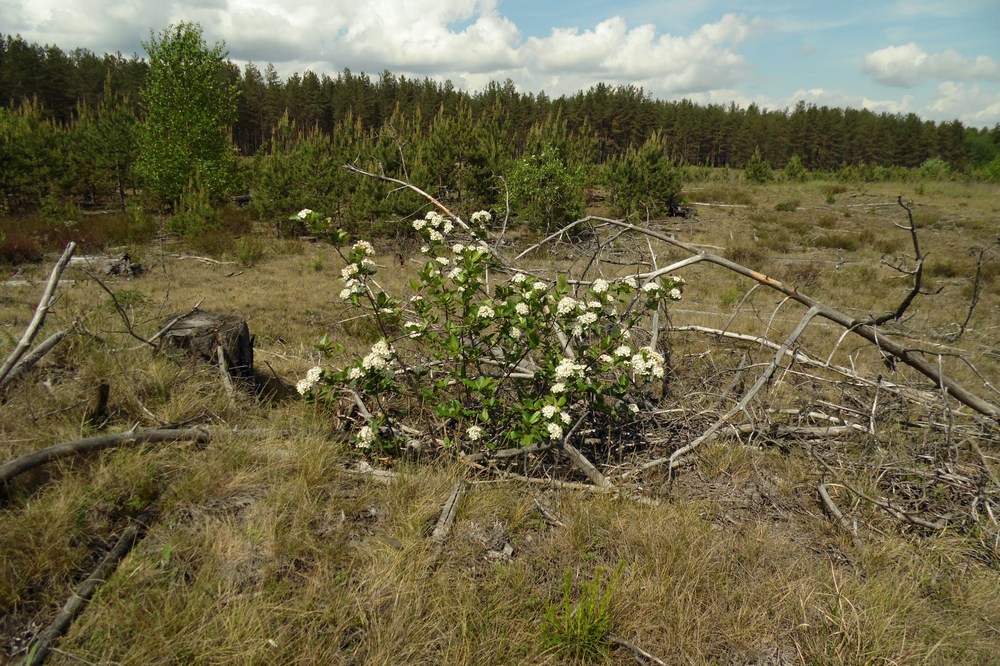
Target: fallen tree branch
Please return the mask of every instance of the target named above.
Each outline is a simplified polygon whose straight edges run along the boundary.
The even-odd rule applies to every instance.
[[[191,441],[204,444],[210,440],[209,432],[201,428],[185,428],[183,429],[153,429],[96,436],[62,443],[15,458],[0,466],[0,495],[3,494],[11,480],[22,473],[60,459],[89,452],[133,444],[164,442]]]
[[[795,343],[812,319],[819,315],[819,307],[811,307],[802,318],[797,326],[780,347],[766,370],[761,375],[753,386],[738,403],[715,422],[701,435],[686,445],[679,448],[668,457],[662,457],[646,463],[636,469],[624,474],[622,478],[627,478],[664,464],[668,464],[668,474],[680,464],[679,459],[711,438],[733,417],[744,410],[754,396],[767,384],[791,346]]]
[[[442,550],[446,539],[454,523],[458,504],[464,491],[464,483],[459,479],[454,485],[447,501],[443,507],[439,518],[431,537],[432,545],[432,557],[436,559],[440,554]]]
[[[44,663],[55,641],[65,634],[73,621],[80,613],[96,591],[99,585],[107,580],[114,572],[120,562],[131,550],[139,539],[144,535],[149,523],[156,512],[153,504],[132,521],[112,548],[84,581],[79,585],[47,628],[39,634],[23,658],[11,661],[13,665],[29,664],[36,666]]]
[[[76,324],[74,321],[70,326],[55,333],[40,343],[21,359],[0,382],[0,388],[4,387],[13,382],[26,373],[39,361],[47,354],[72,331]]]
[[[75,251],[77,245],[71,241],[66,247],[62,255],[53,268],[51,272],[42,296],[36,308],[32,319],[21,338],[0,368],[0,384],[4,381],[28,349],[44,322],[47,314],[55,301],[54,295],[61,275]]]
[[[617,645],[626,649],[631,653],[638,663],[643,664],[652,664],[655,666],[667,666],[666,662],[662,660],[632,643],[614,634],[608,634],[607,639],[610,643]]]
[[[880,334],[877,327],[866,320],[856,319],[811,297],[776,279],[720,256],[708,253],[694,246],[670,236],[620,220],[599,218],[609,225],[628,228],[689,252],[700,260],[715,264],[767,286],[801,304],[815,311],[815,315],[843,326],[847,331],[856,334],[925,376],[937,386],[943,386],[949,395],[979,413],[1000,422],[1000,407],[978,396],[952,377],[941,372],[936,365],[923,358],[921,351],[908,348]],[[591,216],[583,220],[596,219]]]
[[[839,527],[840,527],[852,536],[856,544],[859,542],[856,524],[847,519],[839,509],[834,502],[828,491],[826,483],[820,483],[817,487],[818,494],[827,510],[836,521]]]
[[[576,467],[588,477],[592,483],[599,488],[610,490],[613,489],[611,482],[575,447],[568,441],[563,441],[561,448],[566,455]]]

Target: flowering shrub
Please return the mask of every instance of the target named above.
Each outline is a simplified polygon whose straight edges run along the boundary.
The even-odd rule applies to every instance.
[[[317,401],[334,401],[353,391],[373,414],[370,423],[356,434],[358,448],[394,449],[413,442],[417,432],[446,445],[480,449],[557,442],[578,429],[597,430],[635,419],[646,386],[665,377],[665,357],[637,340],[636,325],[664,302],[681,299],[682,278],[663,275],[640,283],[635,277],[570,282],[563,277],[554,282],[533,277],[496,257],[484,239],[489,213],[473,213],[470,226],[432,211],[412,225],[423,242],[421,252],[427,259],[411,285],[413,293],[405,302],[383,292],[372,279],[376,272],[371,244],[361,240],[349,245],[343,233],[329,232],[347,265],[342,269],[340,298],[370,310],[382,335],[367,355],[340,369],[312,368],[298,386],[300,394]],[[317,216],[310,210],[303,219]]]

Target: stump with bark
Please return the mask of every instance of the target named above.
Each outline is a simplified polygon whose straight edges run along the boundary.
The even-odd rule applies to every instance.
[[[253,378],[253,338],[250,334],[246,320],[241,315],[202,311],[197,309],[168,317],[163,323],[158,343],[164,348],[182,350],[189,355],[211,363],[219,363],[219,349],[222,348],[222,358],[230,375],[238,379],[248,380]]]

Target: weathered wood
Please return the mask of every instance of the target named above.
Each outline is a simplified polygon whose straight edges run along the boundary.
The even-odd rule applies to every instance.
[[[81,268],[100,275],[114,277],[134,278],[144,273],[144,267],[140,264],[132,262],[131,257],[127,252],[119,256],[103,255],[87,255],[74,257],[70,260],[69,267]]]
[[[164,320],[163,329],[159,336],[159,344],[164,347],[181,350],[190,355],[210,363],[217,363],[219,347],[223,350],[225,364],[232,376],[241,379],[250,379],[253,375],[253,341],[246,320],[238,315],[202,311],[197,308],[180,316],[172,315]]]
[[[198,428],[184,429],[154,429],[96,436],[59,444],[15,458],[0,466],[0,495],[4,492],[9,482],[18,475],[40,466],[59,459],[88,452],[132,444],[145,443],[186,441],[207,442],[211,436],[206,430]]]

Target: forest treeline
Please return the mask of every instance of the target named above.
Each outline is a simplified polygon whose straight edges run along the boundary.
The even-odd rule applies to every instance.
[[[290,182],[297,177],[309,177],[312,201],[343,209],[352,200],[330,197],[345,176],[331,171],[326,181],[316,179],[316,170],[331,170],[327,158],[352,162],[416,182],[438,193],[489,205],[497,200],[497,176],[517,177],[512,168],[522,166],[521,176],[543,177],[544,169],[595,166],[626,179],[628,169],[618,164],[631,155],[634,169],[654,151],[675,166],[747,168],[756,159],[780,169],[790,163],[813,172],[851,169],[863,179],[883,179],[894,169],[914,169],[931,161],[955,174],[1000,176],[1000,124],[992,128],[965,127],[960,121],[935,122],[910,114],[888,114],[799,103],[794,109],[777,110],[654,99],[640,87],[602,85],[555,99],[543,93],[520,93],[511,81],[490,83],[483,91],[466,92],[428,78],[420,80],[383,72],[375,78],[346,70],[333,77],[308,71],[282,79],[272,65],[242,67],[227,61],[218,76],[240,92],[230,138],[239,157],[259,157],[232,181],[262,197],[262,212],[275,212],[309,194]],[[88,200],[120,198],[136,188],[134,127],[145,115],[139,97],[150,67],[142,58],[30,43],[18,36],[0,35],[0,128],[4,154],[3,205],[11,210],[40,205],[53,192]],[[547,151],[559,164],[530,159]],[[361,214],[371,219],[380,210]]]

